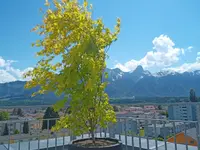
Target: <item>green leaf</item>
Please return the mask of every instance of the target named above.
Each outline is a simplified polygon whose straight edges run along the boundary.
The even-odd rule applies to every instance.
[[[104,73],[106,80],[108,77],[108,73],[106,72]]]
[[[56,111],[58,111],[65,106],[66,101],[67,103],[67,98],[62,99],[64,100],[60,100],[56,102],[53,106],[54,111],[58,112]]]

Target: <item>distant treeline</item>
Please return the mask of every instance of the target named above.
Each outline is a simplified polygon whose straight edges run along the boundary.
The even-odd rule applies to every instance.
[[[47,105],[52,104],[54,103],[47,101],[49,100],[40,101],[42,100],[16,100],[18,101],[12,100],[0,100],[0,106],[23,106],[38,105]]]
[[[110,103],[113,104],[129,104],[146,103],[165,103],[182,102],[188,102],[189,100],[189,98],[187,97],[137,97],[133,98],[110,98]],[[31,100],[27,99],[20,99],[22,100],[16,99],[18,100],[12,99],[0,99],[0,106],[22,106],[39,105],[50,105],[55,103],[57,101],[53,100],[44,99],[40,100],[32,99]],[[197,101],[200,102],[200,97],[197,97]]]

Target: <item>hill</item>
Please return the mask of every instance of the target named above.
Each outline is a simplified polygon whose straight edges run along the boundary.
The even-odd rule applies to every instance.
[[[187,97],[191,88],[194,88],[196,92],[196,95],[200,95],[200,85],[199,87],[200,79],[200,71],[188,72],[181,73],[164,71],[166,72],[160,72],[152,74],[148,71],[143,69],[142,66],[138,66],[133,72],[124,72],[119,69],[106,69],[106,72],[108,72],[109,76],[108,80],[109,84],[106,90],[110,97],[112,98],[131,97],[135,96],[142,97]],[[21,99],[38,100],[42,100],[55,101],[61,98],[56,97],[53,93],[49,93],[44,95],[39,95],[31,99],[31,94],[39,88],[39,87],[30,90],[24,89],[25,81],[15,81],[17,82],[3,83],[0,84],[0,99],[21,100]]]

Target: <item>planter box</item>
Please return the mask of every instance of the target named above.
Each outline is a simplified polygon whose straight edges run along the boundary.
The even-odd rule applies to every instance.
[[[122,143],[117,140],[118,139],[109,138],[96,138],[97,142],[99,140],[97,139],[101,139],[110,141],[114,141],[117,143],[113,145],[110,145],[102,147],[94,147],[96,148],[90,147],[92,148],[88,147],[82,147],[72,143],[75,143],[73,142],[84,141],[92,138],[84,138],[86,139],[82,139],[71,141],[69,145],[68,146],[68,150],[123,150]]]

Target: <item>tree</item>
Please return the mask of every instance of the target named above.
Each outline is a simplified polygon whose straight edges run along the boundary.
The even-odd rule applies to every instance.
[[[8,135],[9,133],[8,126],[6,122],[4,129],[3,135]]]
[[[48,107],[45,112],[44,117],[43,115],[43,119],[49,119],[49,129],[50,129],[56,124],[56,120],[54,119],[59,118],[59,115],[57,111],[56,113],[52,107]],[[42,130],[43,129],[48,129],[48,120],[43,120]]]
[[[9,113],[5,111],[1,111],[0,114],[0,121],[10,120],[9,119]]]
[[[160,105],[158,105],[158,109],[161,110],[162,110],[162,106]]]
[[[70,114],[71,113],[70,106],[66,109],[65,114]]]
[[[195,90],[194,89],[190,89],[190,101],[193,102],[197,102],[196,93],[195,95]]]
[[[17,115],[17,110],[19,109],[14,108],[12,113],[13,115]]]
[[[23,117],[23,113],[21,108],[18,108],[17,113],[17,115]]]
[[[14,132],[14,134],[19,134],[20,133],[19,130],[16,129]]]
[[[115,112],[118,112],[119,110],[119,108],[115,105],[113,105],[113,108]]]
[[[23,132],[24,134],[28,134],[29,132],[29,125],[27,121],[25,121],[23,127]]]
[[[168,119],[169,114],[168,116],[168,112],[166,112],[166,116]]]
[[[26,73],[25,77],[31,77],[31,80],[26,83],[26,88],[32,88],[40,85],[40,90],[32,94],[43,94],[49,91],[54,91],[59,96],[64,94],[64,99],[57,102],[53,107],[56,111],[64,107],[67,101],[70,100],[70,107],[71,113],[66,115],[59,120],[54,130],[58,130],[62,128],[70,128],[75,135],[79,135],[86,132],[90,132],[92,137],[93,142],[95,142],[94,132],[97,126],[100,126],[104,128],[110,123],[116,122],[116,117],[112,107],[109,103],[109,99],[105,91],[107,84],[103,79],[108,77],[108,73],[105,74],[107,53],[110,46],[113,42],[117,40],[117,36],[120,30],[120,19],[117,19],[117,24],[113,33],[109,29],[104,26],[102,19],[93,20],[91,16],[92,12],[91,8],[88,9],[88,2],[85,0],[82,6],[77,0],[63,0],[60,2],[54,0],[52,10],[49,6],[50,4],[47,2],[49,9],[44,14],[43,24],[37,25],[33,30],[42,35],[42,39],[38,40],[31,45],[42,48],[37,54],[37,55],[42,57],[34,69]],[[59,56],[60,61],[56,61],[53,60]]]
[[[161,115],[165,115],[168,119],[168,112],[161,112]]]

